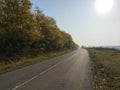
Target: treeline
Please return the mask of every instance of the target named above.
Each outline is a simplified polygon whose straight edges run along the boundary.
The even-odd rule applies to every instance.
[[[32,4],[30,1],[31,0],[0,0],[0,56],[7,56],[22,55],[35,54],[53,51],[57,51],[65,49],[72,49],[76,47],[76,45],[69,34],[65,32],[60,30],[57,25],[55,20],[51,17],[46,16],[42,11],[38,8],[35,9],[34,12],[31,10]]]

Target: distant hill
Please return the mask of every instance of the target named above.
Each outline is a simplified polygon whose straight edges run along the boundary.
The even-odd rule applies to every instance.
[[[104,46],[100,48],[111,48],[115,49],[120,50],[120,46]]]
[[[120,46],[112,46],[109,48],[114,48],[120,50]]]

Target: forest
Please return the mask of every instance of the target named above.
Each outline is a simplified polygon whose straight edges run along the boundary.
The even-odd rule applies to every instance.
[[[76,45],[72,39],[71,35],[62,30],[58,27],[54,18],[47,16],[41,11],[38,7],[33,10],[32,9],[32,4],[30,0],[0,0],[0,57],[10,57],[19,56],[32,55],[36,55],[41,53],[45,53],[53,51],[60,51],[66,49],[72,49],[76,48]]]

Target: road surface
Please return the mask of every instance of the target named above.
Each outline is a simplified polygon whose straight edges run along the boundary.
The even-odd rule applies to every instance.
[[[78,50],[71,52],[73,53],[66,54],[62,56],[59,56],[49,60],[42,62],[29,66],[26,67],[21,69],[10,72],[6,74],[0,75],[0,90],[92,90],[91,77],[90,73],[91,73],[90,69],[89,56],[87,50],[83,49],[78,49]]]

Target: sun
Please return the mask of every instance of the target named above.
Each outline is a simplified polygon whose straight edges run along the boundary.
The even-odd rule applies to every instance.
[[[107,13],[110,12],[114,5],[114,0],[96,0],[95,3],[95,8],[97,12],[105,14],[103,13]]]

